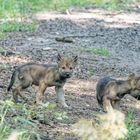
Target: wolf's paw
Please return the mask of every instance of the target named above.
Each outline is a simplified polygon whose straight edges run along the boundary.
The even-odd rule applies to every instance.
[[[68,104],[64,103],[60,102],[62,103],[58,102],[58,107],[68,110],[71,110],[72,108],[73,107],[66,105]]]

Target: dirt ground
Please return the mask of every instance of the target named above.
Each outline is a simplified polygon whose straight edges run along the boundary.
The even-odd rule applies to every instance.
[[[107,11],[95,9],[79,10],[75,10],[73,9],[66,14],[52,13],[39,13],[34,16],[34,20],[38,23],[38,29],[34,32],[21,32],[7,33],[5,39],[0,42],[0,47],[4,47],[9,51],[15,52],[15,54],[10,54],[5,56],[1,54],[0,58],[1,64],[6,64],[6,67],[2,67],[1,74],[0,83],[7,86],[13,70],[14,66],[22,64],[27,62],[46,63],[56,63],[56,57],[58,53],[70,54],[79,56],[78,65],[76,68],[72,78],[69,80],[65,86],[66,97],[66,101],[72,108],[72,110],[65,110],[68,114],[70,120],[66,122],[56,121],[50,119],[51,125],[40,124],[39,128],[42,133],[47,133],[51,139],[58,139],[75,140],[79,139],[75,136],[72,137],[70,133],[71,128],[71,124],[75,123],[78,119],[82,118],[93,119],[96,113],[100,111],[100,108],[98,106],[95,95],[95,89],[96,83],[99,78],[107,75],[118,78],[124,78],[128,76],[132,72],[140,73],[140,14],[135,12],[127,13],[107,12]],[[96,55],[91,52],[82,51],[81,52],[82,48],[104,48],[108,49],[110,53],[110,57],[100,56]],[[125,96],[121,103],[122,109],[126,114],[129,109],[136,103],[135,99],[129,96]],[[48,102],[55,103],[56,101],[56,97],[53,88],[49,88],[46,92],[46,98]],[[59,42],[54,39],[57,37],[70,37],[73,43]],[[5,100],[6,97],[4,97],[5,91],[2,89],[0,89],[1,99]],[[137,109],[135,115],[137,120],[139,120],[140,114],[138,110],[139,106],[137,104]],[[31,93],[29,98],[35,99],[35,94]],[[63,111],[64,109],[58,108],[59,111]]]

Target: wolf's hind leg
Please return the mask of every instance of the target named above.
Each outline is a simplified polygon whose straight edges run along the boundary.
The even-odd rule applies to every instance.
[[[18,102],[18,96],[19,96],[25,100],[28,100],[21,94],[21,90],[22,90],[30,86],[31,85],[31,81],[29,80],[28,80],[22,79],[24,80],[20,80],[18,86],[17,84],[15,89],[13,89],[13,98],[15,102]]]
[[[20,86],[13,89],[13,98],[16,103],[18,102],[18,95],[20,95],[21,86],[20,88]]]
[[[22,90],[27,88],[32,85],[32,80],[29,76],[28,79],[22,81],[21,86],[20,84],[21,90]],[[23,95],[20,91],[19,93],[19,95],[23,100],[27,101],[27,98],[24,96]]]
[[[37,91],[36,98],[36,103],[39,104],[43,102],[44,98],[44,93],[47,87],[45,83],[42,82],[39,86],[38,93]]]

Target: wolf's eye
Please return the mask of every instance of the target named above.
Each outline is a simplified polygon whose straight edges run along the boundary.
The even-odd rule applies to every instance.
[[[62,69],[64,70],[65,68],[63,65]]]
[[[70,67],[70,71],[71,70],[74,68]]]

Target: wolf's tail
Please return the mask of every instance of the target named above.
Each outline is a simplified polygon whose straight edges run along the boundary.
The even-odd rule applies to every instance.
[[[12,75],[10,83],[7,89],[7,91],[11,91],[10,90],[12,87],[14,83],[16,78],[17,70],[15,70]]]

